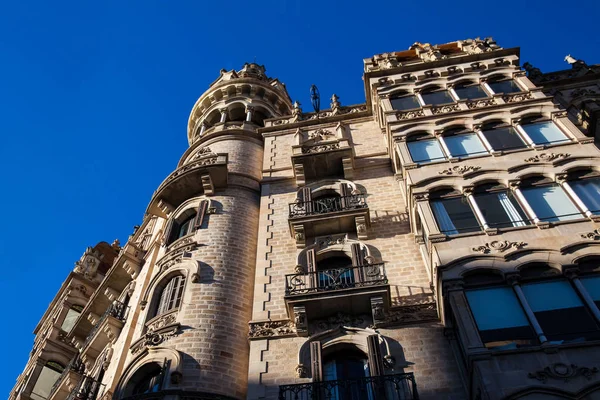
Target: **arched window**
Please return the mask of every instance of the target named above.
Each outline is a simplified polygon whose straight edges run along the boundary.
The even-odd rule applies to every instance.
[[[162,366],[156,362],[151,362],[141,367],[131,378],[127,384],[124,391],[124,398],[149,393],[154,393],[162,390],[166,363]]]
[[[206,212],[208,208],[209,200],[202,200],[197,208],[189,208],[184,211],[178,216],[169,221],[165,230],[166,246],[185,236],[194,232],[195,230],[200,229],[203,223]]]
[[[490,87],[496,94],[500,93],[507,94],[521,92],[524,90],[512,79],[505,79],[502,77],[501,77],[490,80],[488,83]]]
[[[455,92],[460,99],[478,99],[488,97],[488,95],[482,87],[478,84],[474,84],[470,82],[464,82],[459,84],[454,88]]]
[[[507,190],[503,185],[495,184],[487,184],[481,185],[475,188],[474,199],[485,221],[483,222],[490,228],[503,228],[525,226],[532,223],[511,190]]]
[[[70,332],[82,311],[83,311],[83,307],[78,305],[73,305],[68,311],[65,317],[61,326],[61,330],[65,332]]]
[[[30,397],[33,400],[46,400],[50,394],[52,388],[61,375],[64,369],[63,365],[55,361],[48,361],[43,367],[32,390]]]
[[[178,308],[181,304],[185,282],[185,276],[181,275],[173,276],[162,289],[156,306],[155,316],[157,316]]]
[[[417,98],[414,94],[411,94],[404,92],[398,93],[391,97],[390,100],[393,110],[407,110],[411,109],[420,108],[421,106]]]
[[[343,253],[340,252],[330,253],[330,256],[324,259],[317,261],[318,285],[319,288],[328,289],[337,289],[354,287],[355,281],[355,273],[351,259]]]
[[[448,90],[440,90],[440,88],[436,88],[430,90],[424,91],[421,95],[425,105],[432,105],[434,106],[444,104],[452,103],[455,101],[452,97]]]
[[[527,146],[525,142],[519,133],[513,126],[502,122],[487,123],[482,129],[483,136],[484,136],[495,151],[502,151],[519,149]]]
[[[437,139],[425,133],[421,134],[413,135],[407,139],[407,144],[410,155],[414,163],[424,163],[445,160],[446,156],[443,151]]]
[[[373,400],[373,389],[363,378],[370,376],[367,356],[356,348],[350,347],[342,351],[338,351],[328,356],[324,356],[323,371],[323,381],[347,381],[331,388],[332,393],[325,393],[325,398],[329,398],[337,400],[345,399],[360,400]]]
[[[588,169],[589,170],[580,170],[568,174],[568,184],[583,203],[592,214],[596,215],[600,215],[600,174],[596,171]]]
[[[479,223],[467,198],[457,191],[439,191],[436,193],[432,194],[430,204],[436,221],[441,233],[448,235],[456,235],[454,234],[482,231],[482,227]]]
[[[451,157],[466,157],[487,154],[488,152],[477,134],[463,127],[458,127],[456,128],[448,129],[443,132],[443,136],[442,138],[448,149]]]
[[[582,214],[571,200],[562,187],[550,179],[542,176],[538,176],[523,181],[521,185],[521,192],[529,205],[539,220],[553,222],[582,218]]]

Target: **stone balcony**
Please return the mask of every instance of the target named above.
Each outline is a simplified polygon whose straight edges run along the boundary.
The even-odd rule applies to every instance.
[[[349,196],[321,198],[304,202],[300,201],[289,204],[289,226],[291,235],[296,238],[297,248],[303,248],[305,244],[305,238],[352,231],[356,230],[359,239],[367,239],[370,225],[370,217],[365,195],[359,194]]]
[[[302,186],[309,180],[317,180],[329,177],[343,177],[347,179],[353,179],[354,163],[354,159],[353,150],[348,139],[342,138],[340,139],[323,141],[308,145],[296,145],[292,147],[292,163],[296,180],[298,186]]]

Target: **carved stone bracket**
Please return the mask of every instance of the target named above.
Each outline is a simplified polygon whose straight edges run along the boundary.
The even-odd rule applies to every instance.
[[[438,172],[439,175],[451,175],[455,173],[461,175],[463,175],[471,172],[475,172],[481,169],[481,167],[479,166],[469,166],[462,165],[458,166],[455,166]]]
[[[305,175],[304,168],[303,164],[298,163],[293,166],[296,179],[296,183],[299,187],[304,185],[306,180]]]
[[[171,337],[177,335],[180,329],[180,323],[176,323],[171,325],[165,326],[157,330],[149,330],[138,340],[132,345],[130,349],[133,355],[137,354],[150,347],[154,347],[159,345]]]
[[[588,380],[592,380],[592,375],[596,374],[599,370],[597,367],[580,367],[574,364],[555,363],[542,369],[533,373],[529,373],[528,376],[531,379],[535,379],[545,384],[548,380],[548,379],[561,380],[568,383],[570,380],[581,376]]]
[[[355,221],[358,239],[360,240],[364,240],[368,239],[368,230],[366,218],[364,216],[362,217],[355,217]]]
[[[373,297],[370,299],[373,321],[373,325],[377,325],[381,323],[385,320],[385,309],[384,304],[383,297],[379,296],[377,297]]]
[[[308,375],[308,370],[306,366],[302,364],[298,364],[295,369],[296,374],[297,378],[306,378]]]
[[[293,308],[294,316],[294,320],[296,331],[299,336],[306,336],[308,333],[308,322],[307,317],[306,310],[304,306],[297,306]]]
[[[526,162],[532,163],[543,162],[550,162],[557,159],[562,158],[566,158],[570,156],[570,154],[568,153],[541,153],[535,156],[523,160]]]
[[[266,338],[287,337],[296,335],[296,325],[290,320],[284,320],[271,321],[257,322],[250,322],[249,335],[250,340]]]
[[[416,111],[399,112],[395,114],[397,119],[400,120],[404,120],[422,117],[424,116],[424,111],[422,110],[414,110]]]
[[[347,234],[338,234],[336,235],[332,235],[320,237],[317,237],[315,241],[319,249],[322,250],[328,247],[336,245],[342,245],[346,243],[347,239]]]
[[[518,249],[527,245],[527,242],[512,242],[506,240],[502,241],[493,241],[481,246],[471,248],[473,252],[479,252],[483,254],[487,254],[491,252],[500,253],[512,248]]]
[[[294,238],[296,242],[296,247],[300,249],[304,248],[306,245],[306,239],[304,225],[302,224],[294,224]]]

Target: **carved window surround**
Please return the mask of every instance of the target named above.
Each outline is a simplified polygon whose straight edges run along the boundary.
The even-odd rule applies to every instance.
[[[329,177],[343,177],[350,180],[354,178],[354,153],[348,139],[344,138],[319,142],[311,145],[298,145],[292,146],[292,163],[296,180],[298,186],[302,186],[308,181],[321,179]]]
[[[141,337],[130,346],[130,350],[134,356],[135,355],[149,348],[161,345],[165,341],[171,337],[180,333],[181,324],[177,320],[179,312],[179,308],[178,308],[157,316],[149,320],[145,325],[144,331]]]

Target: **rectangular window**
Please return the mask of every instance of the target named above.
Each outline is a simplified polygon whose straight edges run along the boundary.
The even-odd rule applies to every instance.
[[[542,122],[531,124],[522,125],[522,127],[535,144],[541,145],[545,144],[562,143],[570,141],[558,127],[557,127],[553,122],[548,121]]]
[[[512,80],[504,80],[502,81],[490,82],[489,85],[495,94],[502,93],[506,94],[520,92],[523,90]]]
[[[598,307],[600,308],[600,277],[596,276],[597,277],[590,277],[584,278],[586,277],[580,279],[583,285],[590,296]]]
[[[444,90],[442,91],[438,91],[426,93],[422,93],[422,97],[426,105],[438,105],[442,104],[453,103],[454,100],[448,91]]]
[[[513,127],[503,127],[505,128],[492,129],[484,131],[483,130],[483,134],[490,144],[494,150],[498,151],[509,150],[517,149],[526,147],[525,143],[521,137]]]
[[[34,400],[43,400],[47,399],[54,384],[58,380],[61,375],[61,372],[59,372],[46,366],[44,366],[41,371],[33,388],[30,397]]]
[[[464,157],[483,154],[488,154],[487,150],[479,138],[476,133],[467,133],[469,134],[464,134],[449,136],[444,136],[443,138],[450,152],[452,157]]]
[[[414,95],[409,95],[407,96],[390,98],[391,105],[394,110],[407,110],[411,109],[420,108],[421,106],[416,96]]]
[[[598,337],[598,326],[568,281],[552,281],[554,282],[534,283],[522,285],[522,289],[529,305],[548,340],[553,341],[569,341],[590,340]]]
[[[445,160],[446,158],[439,143],[436,139],[430,139],[428,140],[422,140],[412,141],[407,143],[410,155],[414,163],[418,163],[435,161],[440,160]]]
[[[455,88],[455,91],[460,99],[478,99],[488,97],[487,93],[484,90],[480,85],[474,85],[470,86],[464,86]]]
[[[523,195],[531,207],[538,218],[542,221],[549,221],[551,222],[577,219],[583,216],[564,191],[559,185],[553,185],[538,187],[531,187],[522,189]]]
[[[495,193],[488,193],[476,194],[474,198],[484,217],[488,225],[492,228],[499,228],[525,226],[530,224],[530,221],[513,195],[509,192],[497,192]]]
[[[494,288],[471,290],[465,292],[470,307],[474,317],[482,340],[485,346],[489,348],[497,348],[501,346],[508,348],[515,348],[519,345],[531,344],[535,342],[535,337],[525,313],[511,287]]]
[[[72,309],[69,309],[65,318],[61,326],[61,330],[65,331],[66,333],[70,332],[78,318],[82,310],[78,309],[70,308]]]
[[[586,179],[568,182],[573,190],[590,211],[591,212],[596,215],[600,214],[600,178],[594,178],[590,179]]]
[[[431,205],[433,213],[441,233],[451,235],[460,233],[475,232],[482,230],[465,196],[461,197],[432,201]]]

